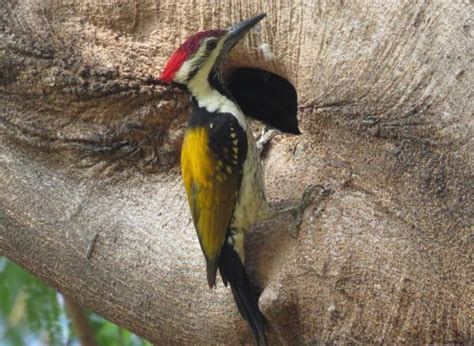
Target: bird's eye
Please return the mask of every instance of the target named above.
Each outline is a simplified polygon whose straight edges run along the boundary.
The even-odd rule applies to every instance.
[[[210,51],[216,48],[217,44],[217,40],[213,39],[207,41],[206,46],[207,50]]]

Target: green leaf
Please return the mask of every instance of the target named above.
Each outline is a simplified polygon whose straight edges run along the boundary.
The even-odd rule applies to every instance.
[[[71,324],[67,318],[62,301],[59,297],[57,292],[46,285],[39,279],[31,275],[20,267],[0,256],[0,346],[19,346],[32,344],[65,345],[79,345]],[[95,313],[89,312],[88,314],[91,325],[95,333],[96,340],[98,345],[122,345],[126,346],[145,345],[151,345],[150,343],[108,321]]]

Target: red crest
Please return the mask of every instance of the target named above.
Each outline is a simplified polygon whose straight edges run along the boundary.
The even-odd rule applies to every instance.
[[[173,54],[169,59],[167,63],[160,76],[160,80],[168,83],[172,81],[175,75],[180,68],[187,59],[189,57],[197,51],[203,39],[209,37],[218,37],[222,36],[226,32],[223,30],[209,30],[207,31],[200,32],[188,38]]]

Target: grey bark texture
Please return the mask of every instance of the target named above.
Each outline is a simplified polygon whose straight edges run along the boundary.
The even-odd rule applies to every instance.
[[[88,308],[158,344],[250,343],[252,339],[232,300],[230,291],[221,284],[214,291],[207,288],[203,258],[191,221],[179,175],[179,151],[188,111],[187,95],[154,82],[169,55],[188,35],[203,29],[222,27],[264,11],[269,17],[233,51],[230,66],[248,66],[264,68],[288,79],[298,91],[302,136],[280,136],[273,139],[264,163],[269,197],[276,203],[286,203],[297,198],[308,184],[321,184],[332,193],[318,198],[307,211],[298,239],[288,235],[289,217],[257,225],[247,240],[247,264],[252,280],[264,290],[259,303],[271,326],[269,338],[272,344],[295,344],[327,342],[354,343],[397,343],[472,342],[474,321],[473,214],[474,181],[473,100],[473,1],[266,1],[76,1],[2,1],[0,10],[0,252]]]

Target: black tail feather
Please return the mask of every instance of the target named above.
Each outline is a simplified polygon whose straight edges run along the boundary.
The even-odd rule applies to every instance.
[[[223,281],[230,284],[233,296],[239,311],[242,316],[248,323],[252,331],[254,337],[258,346],[263,346],[267,344],[265,333],[265,317],[261,312],[258,305],[258,297],[255,291],[251,285],[244,267],[238,255],[231,246],[225,243],[220,254],[219,268]]]

